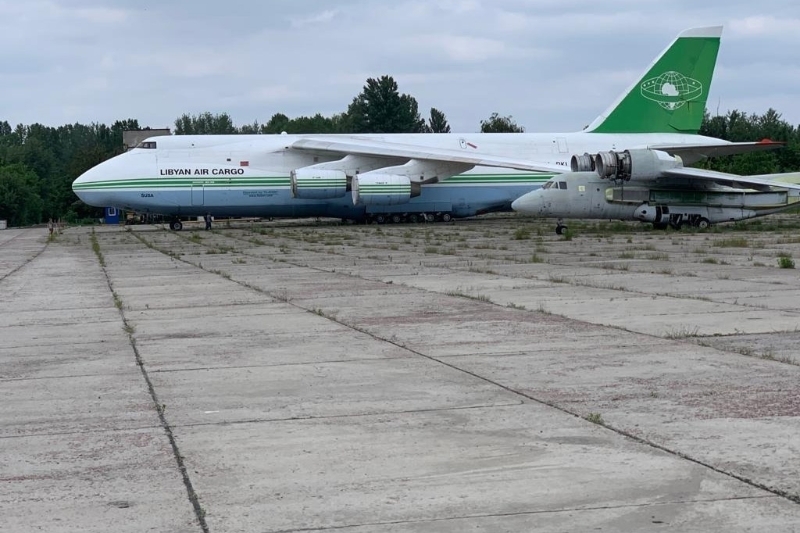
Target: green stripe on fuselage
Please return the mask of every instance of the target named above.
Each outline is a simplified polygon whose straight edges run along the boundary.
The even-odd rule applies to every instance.
[[[153,178],[106,180],[73,184],[73,190],[145,189],[206,187],[211,188],[234,187],[289,187],[292,183],[288,177],[219,178],[219,179],[186,177],[188,178]],[[463,174],[450,177],[439,182],[438,185],[516,185],[527,183],[542,183],[552,178],[554,174],[528,173],[524,174]],[[298,187],[305,188],[321,188],[340,187],[346,184],[340,180],[327,181],[319,180],[298,182]],[[409,185],[396,185],[408,191]],[[377,187],[368,184],[367,188]],[[362,190],[366,187],[362,185]]]

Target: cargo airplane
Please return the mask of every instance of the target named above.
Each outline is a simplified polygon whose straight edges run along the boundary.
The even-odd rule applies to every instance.
[[[774,148],[774,143],[733,143],[698,135],[720,44],[721,26],[689,29],[678,35],[632,86],[584,130],[576,133],[301,135],[219,135],[154,137],[86,172],[73,182],[73,191],[87,204],[172,216],[171,229],[181,230],[180,217],[209,213],[218,216],[299,217],[330,217],[381,222],[412,220],[443,220],[511,209],[512,203],[524,211],[528,209],[525,194],[540,188],[554,176],[570,172],[572,154],[633,154],[634,173],[645,165],[651,173],[666,157],[683,172],[682,179],[715,180],[681,167],[707,157]]]

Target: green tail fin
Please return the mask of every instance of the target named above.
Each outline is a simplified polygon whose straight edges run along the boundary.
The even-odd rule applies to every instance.
[[[690,29],[682,32],[648,68],[643,76],[624,93],[601,115],[586,130],[598,133],[688,133],[695,134],[699,131],[705,110],[709,89],[719,49],[722,26]]]

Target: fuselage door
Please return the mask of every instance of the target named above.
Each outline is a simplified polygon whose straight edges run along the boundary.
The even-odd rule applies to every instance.
[[[201,183],[193,183],[191,189],[191,205],[196,206],[200,206],[204,205],[204,185]]]

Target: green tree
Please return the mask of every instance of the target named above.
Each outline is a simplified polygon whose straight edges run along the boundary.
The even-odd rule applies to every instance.
[[[220,134],[234,134],[238,132],[230,116],[226,113],[213,114],[209,112],[205,112],[197,115],[182,114],[175,122],[175,135]]]
[[[326,117],[319,113],[312,116],[302,116],[290,119],[282,113],[278,113],[273,115],[267,123],[261,127],[261,133],[276,134],[285,132],[289,134],[328,133],[341,133],[346,132],[346,124],[341,115],[334,115],[330,117]]]
[[[482,133],[520,133],[524,132],[524,127],[518,126],[513,119],[511,115],[501,117],[496,111],[489,118],[480,122],[481,130]]]
[[[286,130],[288,132],[290,119],[284,113],[274,113],[266,124],[262,126],[262,133],[279,134]]]
[[[443,112],[435,108],[431,108],[430,115],[427,126],[428,131],[432,133],[450,133],[451,129]]]
[[[350,130],[354,133],[420,133],[426,131],[426,124],[419,114],[417,101],[411,96],[407,94],[400,94],[395,80],[390,76],[385,75],[377,79],[369,78],[360,94],[354,98],[348,108],[347,115]]]
[[[797,128],[786,122],[776,110],[770,108],[762,115],[744,113],[738,110],[731,110],[725,115],[711,116],[706,110],[699,134],[735,142],[750,142],[768,139],[786,143],[786,147],[776,150],[764,152],[754,152],[724,157],[712,158],[699,164],[703,168],[743,175],[761,174],[779,172],[791,172],[800,170],[800,133]]]
[[[42,217],[42,207],[43,203],[38,193],[37,186],[38,176],[22,164],[17,163],[10,165],[0,166],[0,218],[8,221],[9,225],[14,226],[30,225],[40,222]]]

